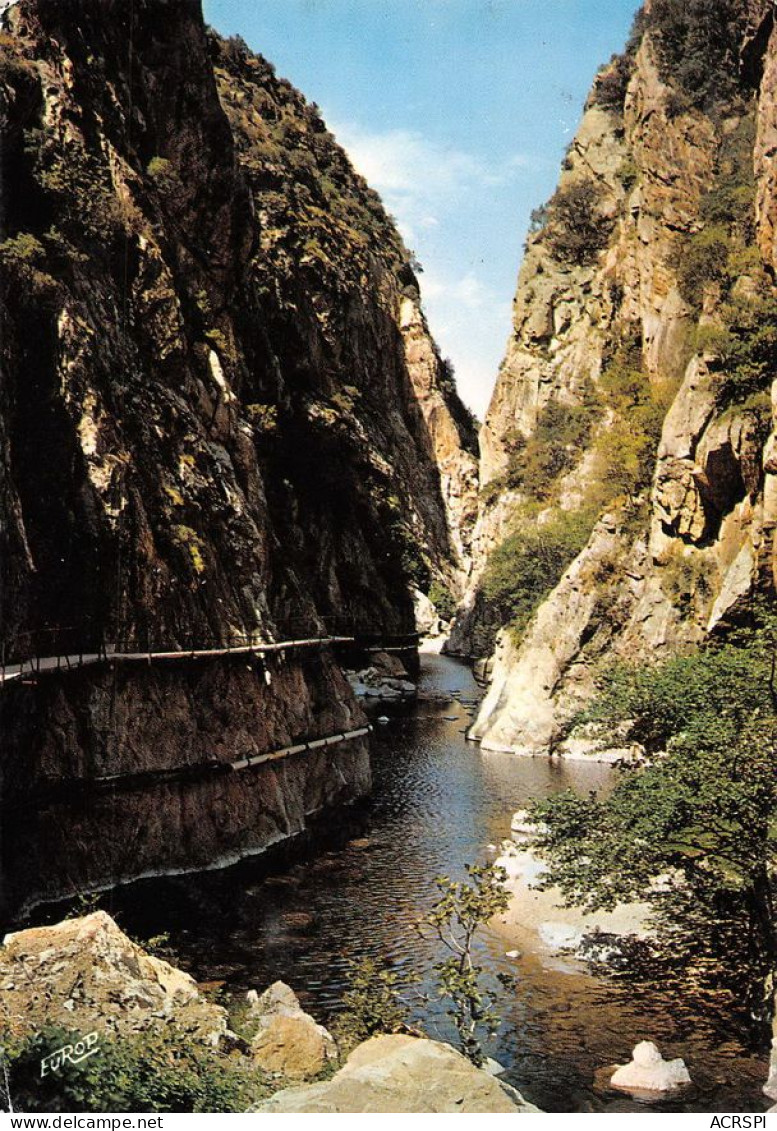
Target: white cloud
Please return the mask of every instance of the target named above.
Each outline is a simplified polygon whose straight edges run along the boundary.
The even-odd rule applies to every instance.
[[[459,311],[463,308],[469,312],[484,311],[495,317],[502,318],[510,315],[510,305],[499,292],[471,271],[457,278],[447,278],[439,275],[432,269],[424,272],[420,280],[424,299],[437,306],[443,302],[452,309]]]
[[[412,244],[417,232],[440,226],[440,217],[466,194],[503,185],[513,178],[519,170],[534,167],[534,159],[523,155],[513,155],[499,165],[492,165],[478,156],[429,138],[417,130],[398,128],[381,131],[371,131],[353,122],[337,122],[327,117],[331,130],[348,153],[355,167],[381,195],[389,212],[394,214],[405,239]]]
[[[451,356],[454,362],[460,394],[481,419],[488,404],[509,331],[511,319],[511,304],[502,293],[471,271],[457,277],[440,275],[430,268],[420,278],[422,294],[432,330],[443,353]]]
[[[517,152],[491,163],[476,155],[436,141],[413,129],[398,128],[375,132],[352,122],[334,122],[328,117],[330,127],[356,168],[381,195],[388,211],[395,216],[405,242],[419,253],[425,269],[419,280],[430,327],[443,353],[453,358],[460,394],[481,418],[489,400],[510,327],[512,294],[503,293],[489,282],[489,267],[484,263],[480,271],[470,258],[458,269],[448,253],[440,260],[441,239],[447,253],[464,218],[478,214],[479,201],[546,162]],[[445,231],[452,233],[449,242],[443,239]]]

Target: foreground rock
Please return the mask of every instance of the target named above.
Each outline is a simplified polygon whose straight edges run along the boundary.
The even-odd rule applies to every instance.
[[[295,1081],[312,1079],[338,1060],[336,1044],[328,1031],[303,1010],[293,990],[283,982],[277,981],[258,997],[253,990],[249,994],[249,1017],[258,1021],[258,1029],[252,1041],[252,1051],[255,1064],[267,1073]]]
[[[54,1024],[75,1032],[98,1029],[124,1035],[143,1030],[154,1024],[175,1022],[177,1030],[216,1047],[228,1030],[226,1010],[204,1000],[190,975],[148,954],[127,936],[107,913],[99,911],[83,917],[7,935],[0,953],[0,1027],[24,1035]]]
[[[669,1061],[665,1061],[657,1047],[653,1042],[643,1041],[634,1048],[631,1062],[618,1068],[611,1078],[610,1083],[613,1088],[630,1092],[653,1092],[664,1093],[674,1091],[691,1084],[691,1078],[683,1060],[679,1058]]]
[[[270,1113],[398,1113],[509,1113],[538,1111],[512,1089],[508,1090],[486,1071],[478,1069],[447,1044],[403,1035],[392,1035],[373,1038],[354,1049],[344,1066],[331,1080],[310,1086],[283,1090],[255,1110]]]

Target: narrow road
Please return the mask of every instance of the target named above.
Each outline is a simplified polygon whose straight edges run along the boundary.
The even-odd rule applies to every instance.
[[[103,663],[146,663],[187,660],[235,655],[262,655],[309,647],[324,647],[354,642],[354,637],[342,636],[329,636],[304,639],[262,643],[251,643],[224,647],[196,649],[135,652],[126,652],[109,649],[104,651],[32,658],[19,664],[11,664],[0,667],[0,685],[45,673],[69,671]]]

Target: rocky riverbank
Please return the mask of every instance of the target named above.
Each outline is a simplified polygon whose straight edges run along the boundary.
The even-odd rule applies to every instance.
[[[507,873],[506,885],[510,893],[510,903],[507,911],[494,921],[495,928],[505,941],[506,952],[519,954],[528,951],[546,959],[563,953],[583,960],[620,964],[625,949],[635,941],[641,941],[650,937],[647,925],[648,905],[639,903],[618,905],[614,910],[588,913],[579,908],[566,906],[559,890],[554,887],[544,889],[540,887],[546,868],[529,843],[504,841],[494,862]]]
[[[6,1065],[12,1102],[20,1088],[25,1111],[68,1110],[156,1111],[215,1110],[204,1103],[209,1095],[217,1110],[368,1112],[536,1112],[516,1090],[473,1065],[448,1045],[411,1035],[378,1036],[357,1046],[345,1060],[331,1034],[303,1009],[291,988],[278,981],[261,994],[253,991],[229,1009],[213,1000],[213,987],[198,986],[192,977],[132,941],[104,911],[5,936],[0,953],[0,1043],[9,1053]],[[101,1070],[108,1074],[119,1058],[125,1078],[133,1079],[136,1059],[161,1046],[183,1081],[175,1102],[188,1090],[193,1106],[167,1106],[163,1066],[156,1094],[154,1076],[144,1081],[142,1099],[137,1092],[110,1107],[99,1106],[104,1092]],[[90,1083],[85,1096],[77,1090],[81,1062],[90,1059]],[[31,1057],[50,1066],[45,1074],[24,1075]],[[227,1095],[241,1096],[241,1106],[227,1106]]]

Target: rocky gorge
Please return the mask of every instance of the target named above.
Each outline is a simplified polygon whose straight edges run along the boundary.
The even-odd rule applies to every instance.
[[[102,888],[143,874],[213,866],[290,840],[369,793],[370,774],[362,712],[342,674],[342,664],[367,666],[370,646],[402,644],[412,666],[415,596],[435,578],[456,590],[466,566],[476,487],[473,431],[427,330],[409,254],[375,194],[358,176],[313,107],[238,40],[224,41],[205,27],[198,1],[144,0],[130,8],[113,0],[23,0],[6,10],[0,46],[2,117],[2,392],[0,396],[0,629],[4,672],[51,656],[70,658],[2,685],[0,905],[5,916],[37,900]],[[229,655],[233,645],[308,640],[307,647]],[[87,669],[78,662],[86,652],[107,658]],[[264,755],[294,748],[305,752],[270,761]]]
[[[242,41],[207,29],[197,0],[18,0],[2,14],[0,56],[0,920],[9,926],[64,920],[7,934],[0,950],[0,1027],[23,1104],[40,1054],[72,1047],[93,1027],[101,1043],[100,1071],[44,1093],[48,1103],[114,1103],[116,1110],[389,1111],[537,1111],[524,1098],[596,1111],[641,1092],[683,1091],[682,1104],[758,1102],[775,967],[773,816],[775,811],[774,416],[777,351],[774,227],[774,12],[766,0],[647,0],[625,50],[598,73],[554,196],[533,214],[513,308],[513,328],[480,437],[426,324],[414,255],[315,107]],[[478,970],[502,983],[521,973],[500,1040],[509,1053],[508,1084],[412,1027],[379,1021],[356,1046],[330,1025],[365,960],[379,1008],[402,974],[434,894],[482,853],[505,872]],[[601,969],[630,965],[618,936],[655,945],[656,983],[626,1003]],[[124,933],[125,920],[174,931],[187,975]],[[427,979],[425,1030],[453,1039],[443,995]],[[680,967],[704,1002],[677,994],[678,1019],[668,1016],[654,985],[680,985]],[[98,892],[116,915],[74,913]],[[351,831],[374,793],[367,830]],[[586,1036],[602,1008],[609,1024]]]
[[[703,4],[682,18],[674,4],[646,3],[627,51],[599,73],[567,155],[556,195],[534,217],[513,308],[513,329],[481,435],[481,506],[473,538],[475,570],[449,646],[454,653],[490,658],[491,685],[471,735],[487,749],[577,757],[596,748],[570,725],[592,694],[602,664],[672,655],[738,623],[754,598],[773,591],[773,423],[772,419],[774,270],[772,168],[774,29],[770,4],[726,4],[714,31]],[[542,577],[531,574],[519,558],[522,543],[543,560]],[[692,51],[703,52],[717,78],[694,78]]]

